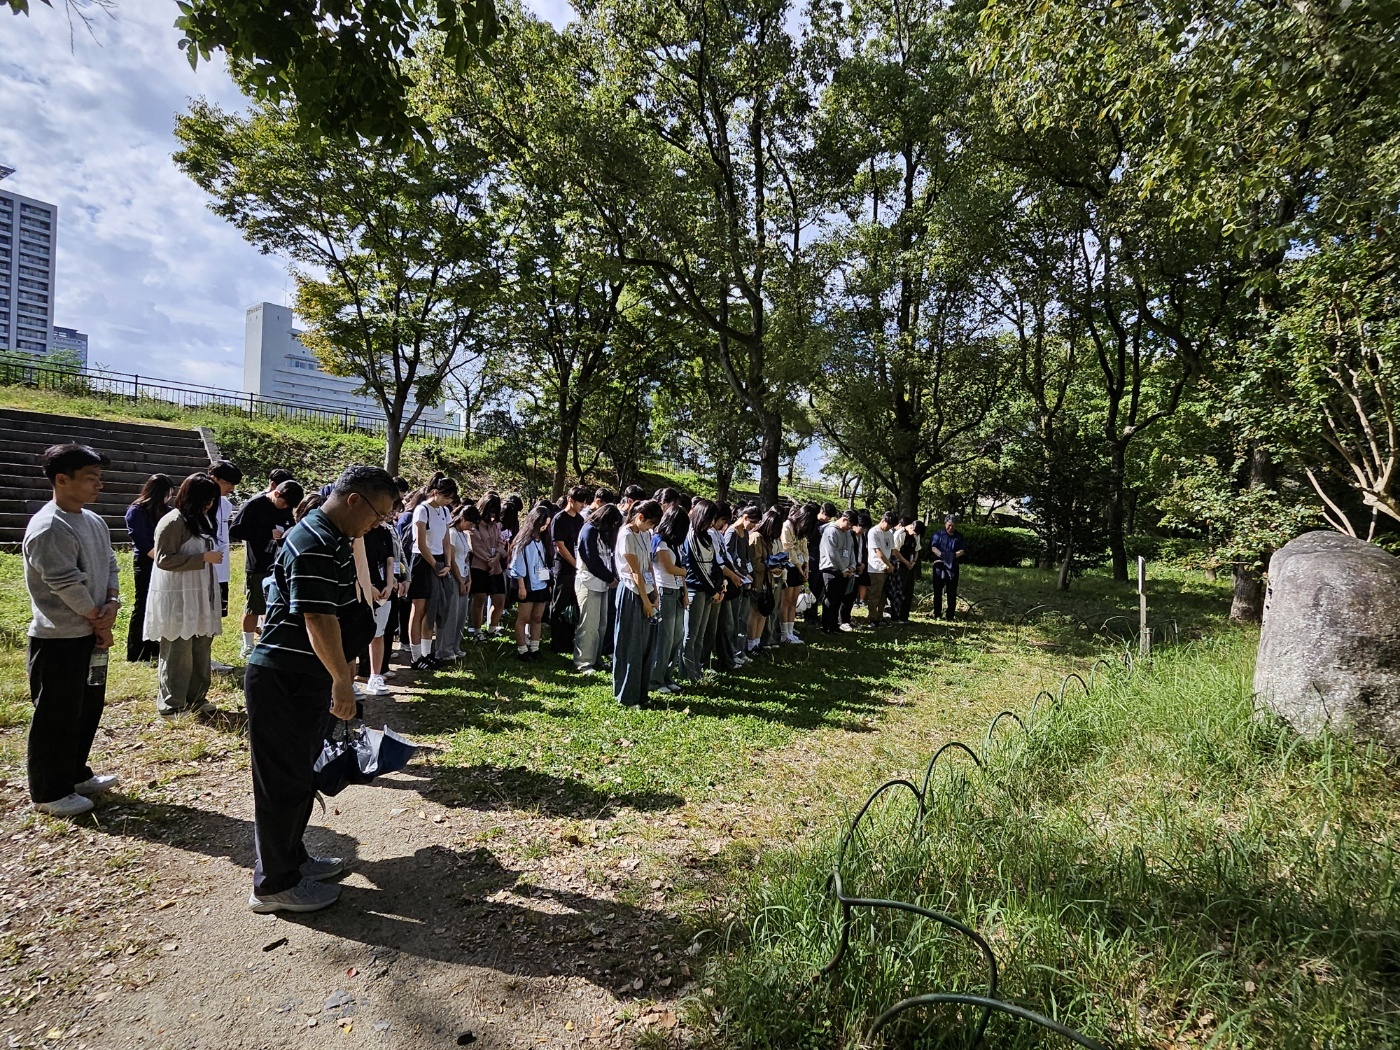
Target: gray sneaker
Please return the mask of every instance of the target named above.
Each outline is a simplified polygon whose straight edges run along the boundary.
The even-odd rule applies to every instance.
[[[304,878],[295,887],[279,893],[263,895],[250,894],[249,907],[254,913],[269,913],[279,911],[302,912],[314,912],[328,907],[336,902],[340,894],[340,887]]]
[[[343,859],[338,857],[312,857],[301,865],[299,871],[304,880],[320,881],[334,878],[342,874],[345,870],[345,864]]]

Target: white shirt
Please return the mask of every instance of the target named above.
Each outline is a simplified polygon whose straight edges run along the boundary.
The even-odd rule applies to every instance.
[[[681,563],[678,552],[663,540],[656,542],[656,556],[652,560],[653,575],[658,587],[663,590],[675,590],[683,588],[685,584],[684,568]],[[673,567],[682,570],[682,575],[674,575],[663,567],[659,557],[662,551],[669,551]]]
[[[446,507],[435,507],[425,501],[414,510],[412,521],[415,538],[417,534],[417,526],[420,522],[426,526],[426,553],[431,554],[435,559],[443,555],[445,539],[451,514],[450,509]]]
[[[625,554],[633,555],[642,575],[642,586],[649,592],[655,589],[655,584],[650,553],[646,543],[647,532],[636,532],[629,526],[623,526],[619,531],[616,547],[615,564],[620,584],[635,593],[639,592],[638,581],[626,559]]]
[[[216,540],[215,549],[223,552],[223,558],[219,564],[215,566],[217,581],[222,584],[228,583],[230,578],[230,557],[231,549],[229,535],[229,526],[233,511],[231,500],[221,495],[216,513]]]
[[[898,532],[895,528],[886,529],[876,526],[867,531],[867,561],[869,573],[881,573],[891,571],[894,567],[892,553],[898,544]]]
[[[469,546],[468,533],[460,529],[451,529],[450,538],[454,549],[456,563],[459,572],[465,579],[469,574]]]

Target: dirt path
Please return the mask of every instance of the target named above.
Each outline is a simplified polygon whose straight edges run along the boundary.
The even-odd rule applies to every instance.
[[[0,928],[6,935],[0,969],[0,1031],[9,1046],[254,1048],[310,1045],[327,1038],[316,1029],[337,1029],[335,1045],[389,1047],[561,1047],[630,1045],[644,1031],[680,1037],[675,999],[689,985],[692,937],[666,903],[672,888],[657,867],[668,857],[708,856],[709,846],[676,814],[646,820],[625,811],[581,829],[578,821],[528,813],[447,807],[434,800],[432,762],[420,762],[372,787],[351,787],[314,816],[309,839],[317,852],[353,858],[340,903],[323,913],[293,918],[254,915],[247,908],[252,834],[245,751],[195,762],[193,774],[144,786],[140,800],[116,794],[85,824],[33,819],[19,783],[4,785],[6,851],[0,870]],[[147,742],[117,743],[126,734],[110,731],[98,754],[126,753],[123,768],[139,768]],[[381,701],[370,706],[369,721],[405,725],[403,709]],[[181,732],[177,725],[156,725],[144,737]]]
[[[936,745],[949,732],[978,732],[1007,697],[1028,696],[1026,664],[1006,660],[989,639],[970,636],[947,653],[936,678],[899,685],[881,698],[866,724],[809,731],[771,752],[735,756],[725,789],[653,808],[604,807],[584,818],[569,806],[511,806],[506,791],[492,804],[488,782],[469,805],[431,753],[372,787],[352,787],[314,815],[309,840],[316,852],[353,859],[339,905],[304,917],[259,916],[247,911],[252,832],[246,746],[232,717],[213,725],[152,723],[149,700],[119,700],[109,705],[94,759],[136,784],[76,824],[33,816],[16,775],[1,787],[0,834],[7,839],[0,876],[0,1047],[290,1047],[332,1044],[347,1047],[608,1047],[680,1045],[689,1040],[688,1013],[704,1009],[698,957],[709,936],[694,917],[723,902],[713,897],[768,844],[837,825],[849,798]],[[413,732],[411,692],[369,704],[367,720]],[[2,734],[11,770],[23,741],[21,728]],[[237,682],[223,681],[217,701],[227,711],[238,706]],[[956,708],[944,703],[939,688],[962,681]]]

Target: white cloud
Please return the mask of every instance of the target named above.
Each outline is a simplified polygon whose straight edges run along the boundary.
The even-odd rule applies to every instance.
[[[241,383],[245,308],[263,300],[282,303],[290,290],[284,263],[255,251],[234,228],[207,210],[207,197],[177,170],[172,160],[174,118],[192,96],[204,95],[228,108],[239,108],[244,101],[218,60],[191,70],[178,44],[173,0],[119,0],[114,19],[98,14],[91,35],[80,28],[71,36],[61,5],[32,4],[28,18],[0,11],[0,89],[4,118],[0,123],[0,162],[18,169],[5,188],[59,205],[58,256],[55,323],[89,333],[91,361],[119,371],[235,387]],[[567,0],[535,0],[531,8],[559,26],[574,16]]]
[[[7,117],[0,129],[0,161],[18,169],[5,187],[59,205],[58,256],[55,323],[88,332],[93,361],[119,370],[202,382],[229,382],[241,373],[244,309],[254,301],[282,298],[285,267],[257,253],[233,228],[207,210],[205,196],[171,162],[173,118],[191,96],[203,94],[228,106],[239,106],[241,98],[219,62],[191,70],[177,44],[174,3],[123,1],[114,18],[96,17],[91,35],[80,29],[71,37],[62,10],[34,4],[29,18],[5,15],[6,45],[0,55],[0,92]]]

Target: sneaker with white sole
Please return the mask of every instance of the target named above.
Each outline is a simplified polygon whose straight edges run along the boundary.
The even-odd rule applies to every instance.
[[[78,793],[72,793],[64,797],[54,801],[42,803],[34,803],[33,808],[41,812],[58,817],[73,817],[91,811],[94,807],[94,803],[89,799]]]
[[[311,857],[299,866],[299,871],[304,880],[319,881],[335,878],[345,872],[345,863],[343,859],[338,857]]]
[[[838,628],[843,632],[850,633],[856,629],[849,623],[841,623]]]
[[[241,644],[240,653],[240,658],[246,660],[253,654],[254,645],[245,642]]]
[[[249,907],[254,913],[265,914],[279,911],[300,912],[314,912],[328,907],[336,902],[340,894],[340,887],[304,877],[297,885],[288,890],[273,894],[260,895],[256,893],[250,894]]]
[[[74,786],[74,793],[85,796],[115,789],[120,785],[120,778],[116,775],[94,775],[94,776]]]
[[[380,675],[371,675],[368,679],[364,691],[368,696],[382,696],[389,695],[390,691],[385,683],[384,677]]]
[[[215,660],[211,660],[210,667],[213,672],[224,673],[233,671],[234,667],[228,664]]]

